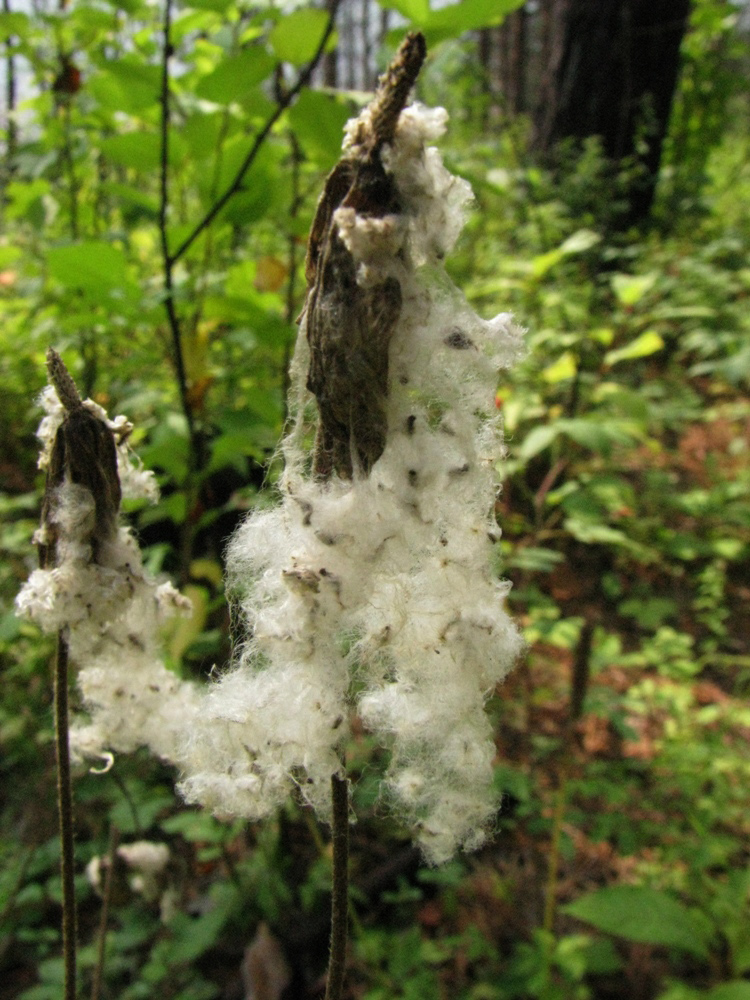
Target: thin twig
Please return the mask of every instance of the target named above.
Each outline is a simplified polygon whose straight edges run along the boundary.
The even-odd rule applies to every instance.
[[[71,135],[72,129],[71,114],[72,94],[65,94],[62,101],[63,115],[63,157],[67,174],[69,200],[70,208],[70,227],[73,240],[78,240],[79,236],[78,201],[78,182],[76,177]]]
[[[285,110],[289,107],[300,92],[308,83],[324,52],[327,43],[334,29],[336,13],[341,0],[334,0],[330,8],[329,20],[317,49],[311,60],[301,72],[294,86],[287,91],[279,95],[276,107],[256,136],[252,145],[231,183],[184,240],[168,259],[172,267],[187,251],[201,233],[209,226],[231,198],[239,191],[245,176],[258,154],[266,138]]]
[[[6,177],[10,178],[13,172],[17,146],[17,124],[15,119],[16,101],[16,80],[15,63],[13,55],[13,37],[9,34],[5,39],[6,67],[5,77],[7,128],[6,151]],[[2,13],[11,14],[11,9],[9,0],[2,0]]]
[[[330,952],[325,1000],[341,1000],[346,964],[346,953],[348,922],[348,855],[349,833],[349,783],[346,776],[332,775],[333,816],[333,869]]]
[[[114,874],[117,858],[117,849],[119,841],[119,829],[113,824],[110,830],[108,853],[109,862],[106,869],[104,883],[102,890],[102,906],[98,933],[97,948],[97,957],[93,975],[91,993],[91,1000],[99,1000],[103,978],[105,959],[105,951],[109,910],[112,892]]]
[[[163,26],[162,71],[160,99],[161,112],[160,117],[161,142],[160,147],[160,198],[158,223],[161,243],[164,278],[164,302],[170,330],[179,390],[182,407],[188,426],[191,464],[195,463],[197,453],[193,411],[189,396],[182,344],[180,325],[175,306],[174,295],[173,268],[175,260],[170,254],[167,227],[169,203],[169,142],[170,124],[169,83],[170,79],[169,62],[173,52],[171,35],[172,0],[165,0]]]
[[[586,617],[576,647],[571,684],[570,700],[564,735],[564,740],[554,808],[552,829],[549,853],[548,871],[543,921],[543,928],[552,933],[555,920],[562,832],[567,801],[568,785],[573,755],[574,725],[581,717],[589,682],[594,626],[594,618]]]
[[[57,765],[58,806],[61,852],[62,905],[63,909],[62,922],[64,973],[64,1000],[76,1000],[76,912],[74,878],[74,837],[68,723],[68,644],[65,630],[58,632],[54,677],[54,698],[55,738]]]

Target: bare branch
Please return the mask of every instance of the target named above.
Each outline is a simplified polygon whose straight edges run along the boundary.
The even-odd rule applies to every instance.
[[[181,404],[188,426],[191,464],[194,464],[197,452],[194,415],[189,396],[179,319],[176,311],[174,297],[173,268],[176,258],[170,255],[167,226],[169,202],[169,144],[170,122],[169,89],[169,62],[173,52],[171,37],[172,0],[165,0],[163,27],[162,72],[160,98],[161,113],[160,118],[160,179],[159,228],[164,279],[164,303],[170,331]]]

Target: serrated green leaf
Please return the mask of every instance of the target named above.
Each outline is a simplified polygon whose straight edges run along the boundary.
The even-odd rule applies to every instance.
[[[647,330],[624,347],[607,352],[605,356],[605,362],[611,366],[625,360],[632,360],[652,355],[665,347],[663,338],[655,331]]]
[[[297,65],[302,65],[310,61],[316,53],[328,24],[328,15],[322,10],[308,8],[298,10],[284,17],[269,33],[268,41],[278,59]],[[330,40],[331,47],[336,44],[333,35]]]
[[[691,916],[686,907],[665,892],[646,887],[628,886],[613,886],[594,892],[562,908],[565,913],[589,923],[598,929],[633,941],[673,948],[704,958],[708,955],[708,943],[703,939],[701,926]]]
[[[236,54],[224,58],[215,69],[200,80],[195,87],[195,93],[199,97],[217,104],[226,104],[242,100],[244,94],[270,75],[276,64],[272,55],[264,48],[259,45],[253,45]]]

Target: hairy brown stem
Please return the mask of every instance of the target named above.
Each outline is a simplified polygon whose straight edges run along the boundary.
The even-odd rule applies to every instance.
[[[64,968],[64,1000],[76,1000],[76,912],[74,878],[74,835],[68,723],[68,644],[66,632],[62,630],[58,633],[54,675],[54,705],[59,825],[61,846],[62,916],[62,937]]]
[[[333,863],[331,931],[329,961],[325,1000],[340,1000],[342,995],[346,964],[346,953],[348,922],[348,856],[349,834],[349,782],[345,776],[332,775],[333,816]]]

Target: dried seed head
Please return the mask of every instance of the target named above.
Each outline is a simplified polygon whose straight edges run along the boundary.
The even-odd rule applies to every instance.
[[[48,368],[50,379],[66,412],[56,434],[49,462],[42,511],[42,541],[40,545],[40,563],[44,569],[55,562],[57,545],[65,533],[61,525],[60,508],[69,500],[63,499],[62,490],[64,484],[82,488],[94,499],[93,519],[80,518],[82,536],[76,540],[92,545],[92,561],[97,562],[101,546],[116,535],[121,493],[117,464],[116,442],[111,428],[83,404],[74,382],[59,355],[51,348],[48,353]],[[67,516],[66,525],[72,523]]]

